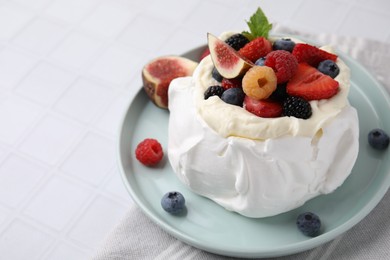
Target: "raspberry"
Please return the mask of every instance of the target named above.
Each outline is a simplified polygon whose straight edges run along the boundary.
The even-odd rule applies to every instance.
[[[246,45],[250,41],[242,34],[234,34],[224,41],[230,46],[237,51]]]
[[[221,97],[225,89],[223,87],[216,85],[214,86],[212,86],[208,87],[204,93],[204,98],[205,100],[212,96],[216,96]]]
[[[241,88],[242,86],[242,78],[240,77],[238,78],[228,79],[224,78],[221,83],[222,86],[225,90],[231,88]]]
[[[283,115],[286,116],[292,116],[297,118],[308,119],[312,114],[312,110],[309,102],[302,98],[289,96],[283,103]]]
[[[244,57],[252,62],[255,62],[260,58],[266,55],[270,52],[272,51],[272,46],[271,44],[266,38],[262,37],[258,37],[247,44],[242,48],[238,52]]]
[[[297,60],[290,52],[283,50],[277,50],[269,53],[266,57],[265,62],[265,66],[272,67],[275,72],[277,78],[277,82],[278,84],[287,82],[287,81],[293,77],[297,70],[298,65],[298,61]]]
[[[147,166],[154,166],[158,164],[161,160],[162,159],[164,154],[163,151],[161,144],[155,139],[150,138],[146,138],[148,139],[145,139],[137,145],[135,152],[137,160],[141,162],[143,164]]]
[[[277,84],[277,79],[275,74],[271,67],[264,66],[255,66],[250,69],[247,72],[244,76],[242,82],[242,86],[245,94],[252,98],[256,100],[265,99],[269,97],[276,88]]]

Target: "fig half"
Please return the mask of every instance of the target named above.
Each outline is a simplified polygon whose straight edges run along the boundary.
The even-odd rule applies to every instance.
[[[143,85],[145,91],[154,104],[161,108],[168,109],[168,89],[170,84],[173,79],[180,77],[191,76],[196,67],[197,67],[198,63],[186,58],[178,56],[163,56],[154,59],[145,65],[142,71],[142,75]]]
[[[208,33],[208,44],[210,52],[210,55],[214,65],[220,74],[225,78],[230,79],[235,78],[242,75],[252,67],[255,65],[251,62],[242,57],[239,53],[226,43],[212,34]]]

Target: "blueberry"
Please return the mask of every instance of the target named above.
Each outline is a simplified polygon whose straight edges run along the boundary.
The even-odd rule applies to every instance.
[[[381,129],[374,129],[370,131],[368,135],[368,141],[371,146],[375,149],[382,150],[386,149],[389,145],[390,139],[389,141],[389,137],[385,131]]]
[[[212,76],[216,81],[220,82],[224,79],[223,78],[220,74],[216,68],[215,66],[212,71]]]
[[[329,75],[330,77],[334,78],[338,75],[340,71],[338,66],[334,61],[330,60],[323,60],[325,61],[320,62],[317,68],[318,70],[324,74]]]
[[[270,99],[277,101],[284,101],[288,96],[287,92],[286,91],[286,87],[287,83],[281,83],[283,84],[278,84],[276,90],[271,94]]]
[[[255,65],[260,66],[264,66],[265,64],[264,65],[265,61],[265,57],[262,57],[258,59],[255,63]]]
[[[245,95],[242,89],[240,88],[231,88],[224,91],[221,97],[222,100],[227,103],[233,105],[242,106],[244,101]]]
[[[284,39],[279,39],[274,42],[273,45],[273,50],[285,50],[291,52],[292,52],[295,46],[295,42],[290,39],[286,38],[282,38]]]
[[[316,214],[310,212],[306,212],[301,214],[300,214],[297,219],[296,224],[298,228],[304,235],[312,237],[318,235],[321,227],[321,222],[319,218]]]
[[[174,214],[178,214],[182,212],[185,208],[185,199],[183,195],[179,192],[175,191],[170,191],[172,192],[168,192],[162,197],[161,201],[161,205],[164,210],[169,213]]]

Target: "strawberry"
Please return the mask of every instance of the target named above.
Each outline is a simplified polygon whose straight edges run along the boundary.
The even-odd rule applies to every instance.
[[[221,83],[222,87],[226,90],[226,89],[239,87],[240,89],[242,86],[242,78],[240,77],[238,78],[228,79],[224,78]]]
[[[337,55],[327,52],[316,47],[308,44],[299,43],[295,45],[295,46],[292,53],[297,59],[299,63],[305,62],[314,67],[317,67],[320,62],[325,60],[329,60],[336,61],[337,57]]]
[[[292,96],[297,96],[309,101],[312,100],[328,99],[338,93],[339,83],[331,77],[320,72],[315,68],[305,63],[300,63],[296,73],[293,77],[288,83],[286,87],[287,93]]]
[[[244,100],[244,108],[248,111],[260,117],[268,118],[272,118],[281,116],[283,108],[282,107],[281,103],[267,99],[259,100],[253,99],[248,96],[246,96]]]
[[[262,37],[258,37],[247,44],[239,50],[239,53],[244,57],[252,62],[254,62],[260,58],[263,57],[272,51],[272,45],[266,38]]]

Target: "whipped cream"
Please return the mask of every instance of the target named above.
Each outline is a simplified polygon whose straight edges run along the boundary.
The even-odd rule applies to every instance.
[[[227,209],[249,217],[266,217],[282,213],[303,205],[306,201],[319,195],[332,192],[343,183],[350,173],[357,157],[359,128],[356,110],[349,105],[347,98],[349,87],[349,69],[339,58],[340,74],[337,79],[340,84],[340,91],[336,96],[328,100],[311,101],[313,116],[308,120],[286,117],[268,119],[258,117],[237,106],[228,105],[215,96],[204,101],[203,92],[208,86],[216,84],[211,77],[212,62],[209,56],[199,64],[192,77],[179,78],[172,81],[169,90],[169,108],[170,112],[168,144],[168,157],[174,171],[180,180],[193,191],[211,199]]]

